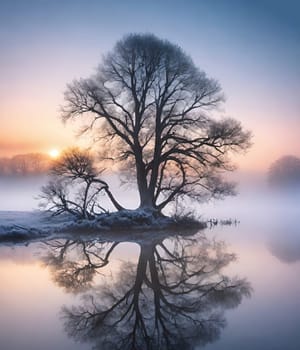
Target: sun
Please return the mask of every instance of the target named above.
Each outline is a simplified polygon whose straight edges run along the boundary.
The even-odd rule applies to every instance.
[[[60,151],[58,149],[55,148],[51,149],[48,153],[48,155],[53,159],[59,158],[57,157],[60,155]]]

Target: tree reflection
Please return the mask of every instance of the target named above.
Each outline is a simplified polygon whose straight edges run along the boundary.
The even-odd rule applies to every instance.
[[[46,242],[47,254],[42,259],[45,265],[49,266],[51,271],[54,282],[65,289],[68,292],[79,293],[91,288],[95,275],[100,271],[97,271],[108,264],[110,255],[119,242],[101,242],[78,240],[56,240],[54,241]]]
[[[247,280],[225,276],[222,272],[223,268],[235,259],[234,255],[227,252],[224,243],[206,239],[204,235],[194,238],[177,236],[167,240],[161,239],[139,242],[140,250],[137,263],[124,262],[115,277],[106,278],[104,284],[91,286],[95,274],[108,263],[109,256],[118,243],[98,243],[67,241],[60,245],[50,247],[54,253],[46,259],[51,266],[55,281],[69,291],[77,291],[85,289],[80,306],[64,307],[62,313],[66,330],[71,337],[81,341],[92,341],[97,349],[190,349],[216,340],[226,324],[224,313],[225,309],[237,307],[245,296],[250,297],[251,288]],[[66,258],[66,252],[74,245],[80,253],[80,257],[76,262]]]
[[[285,221],[284,224],[278,224],[278,225],[273,232],[272,240],[268,243],[270,253],[282,262],[289,264],[294,263],[300,260],[300,239],[298,221],[291,219],[288,221],[288,225]]]

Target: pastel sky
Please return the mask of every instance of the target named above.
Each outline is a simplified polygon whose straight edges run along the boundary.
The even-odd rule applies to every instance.
[[[59,107],[63,102],[63,92],[67,83],[76,78],[89,76],[101,60],[101,56],[112,48],[116,41],[129,32],[150,32],[178,44],[193,58],[194,62],[210,76],[219,80],[227,99],[219,114],[239,119],[244,126],[253,131],[253,147],[245,156],[237,158],[242,170],[265,170],[273,160],[285,154],[300,155],[300,2],[289,0],[239,0],[155,0],[149,1],[132,0],[0,0],[0,157],[29,152],[46,152],[53,148],[63,148],[79,142],[74,135],[75,125],[64,126],[59,119]]]

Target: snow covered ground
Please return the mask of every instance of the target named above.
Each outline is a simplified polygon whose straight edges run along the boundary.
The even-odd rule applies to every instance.
[[[206,226],[194,220],[181,219],[177,220],[172,218],[153,215],[151,212],[142,210],[123,210],[125,211],[99,215],[95,220],[75,220],[71,215],[61,215],[53,218],[48,212],[38,211],[27,212],[15,211],[0,211],[0,242],[24,242],[46,238],[63,237],[84,237],[97,235],[97,238],[102,237],[107,239],[108,235],[116,240],[117,236],[122,240],[126,237],[130,240],[137,234],[144,232],[151,232],[157,234],[169,231],[175,234],[184,234],[190,231],[204,228]]]
[[[23,241],[29,239],[38,239],[46,236],[50,234],[59,228],[65,221],[65,217],[59,217],[54,219],[50,217],[48,213],[37,211],[0,211],[0,241]]]

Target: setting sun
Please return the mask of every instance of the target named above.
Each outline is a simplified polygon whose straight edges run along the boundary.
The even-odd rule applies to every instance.
[[[51,149],[48,153],[51,158],[55,159],[60,155],[60,151],[57,149]]]

